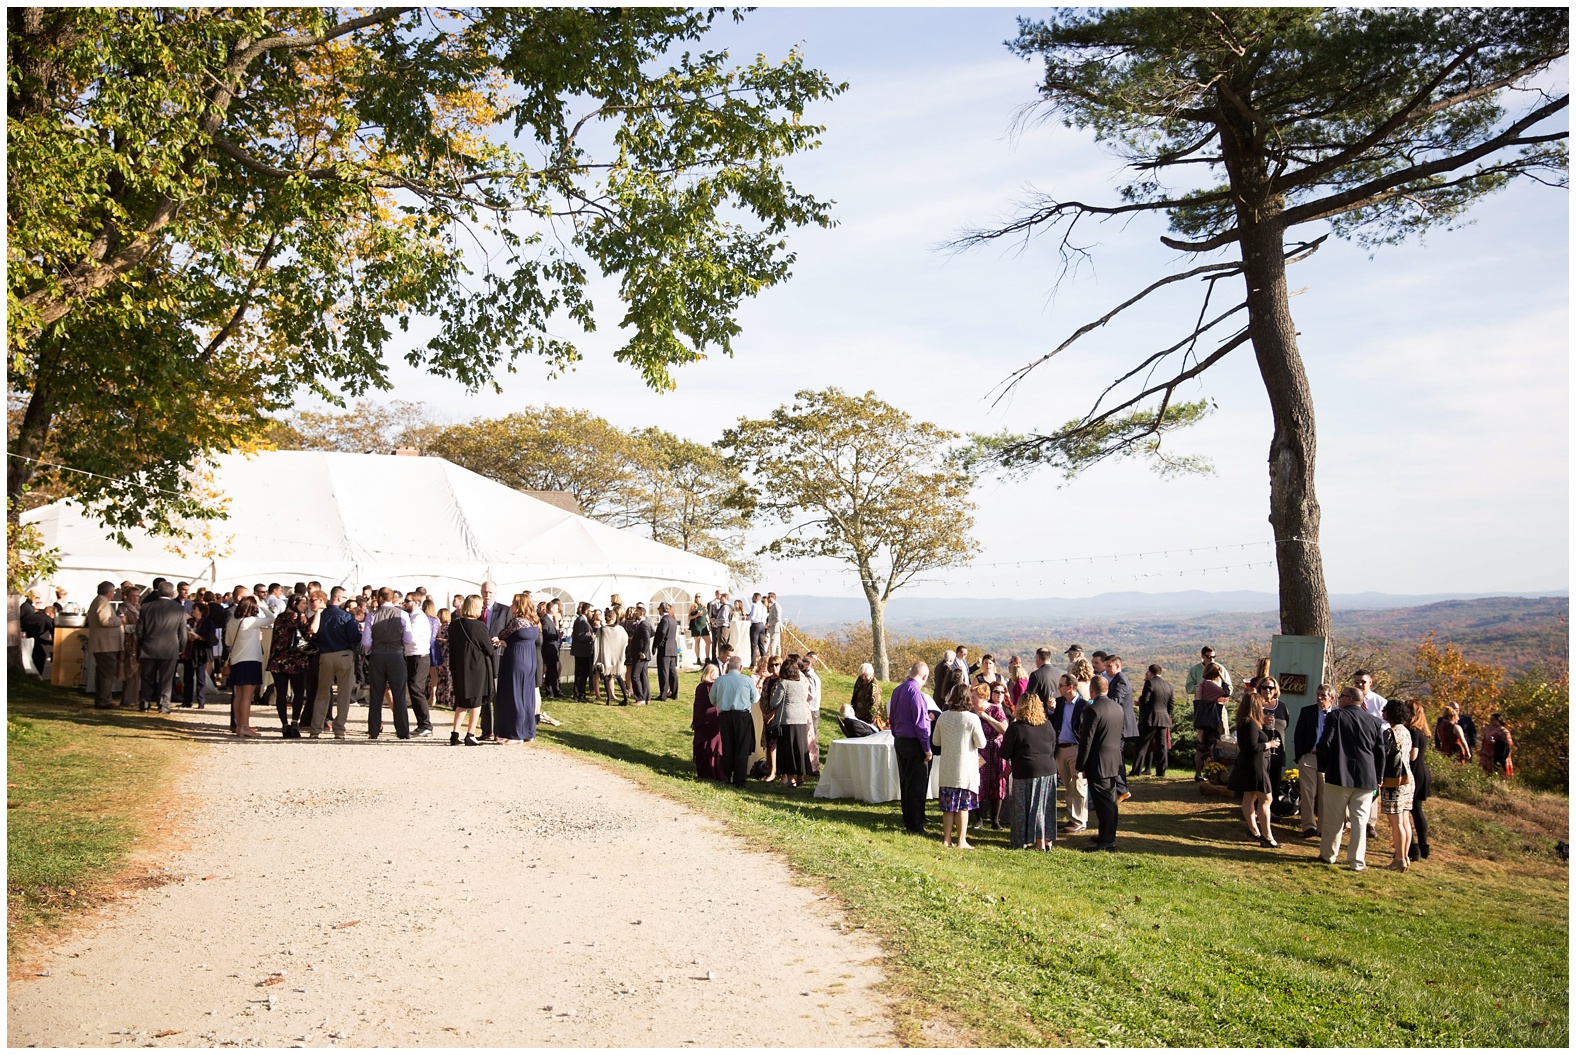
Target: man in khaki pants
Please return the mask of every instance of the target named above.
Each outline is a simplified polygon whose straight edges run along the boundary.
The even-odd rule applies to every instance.
[[[1316,690],[1316,707],[1303,707],[1299,714],[1294,737],[1294,749],[1298,770],[1301,834],[1304,839],[1320,835],[1317,819],[1320,799],[1324,789],[1324,777],[1319,767],[1316,749],[1323,730],[1326,717],[1335,704],[1335,693],[1331,686],[1322,683]]]
[[[113,707],[112,693],[118,670],[123,643],[121,617],[115,612],[111,599],[115,590],[114,582],[104,581],[99,584],[97,595],[89,607],[87,615],[87,650],[94,656],[95,684],[95,697],[93,706],[97,709],[109,709]]]
[[[1068,820],[1063,826],[1064,832],[1075,833],[1086,830],[1088,818],[1087,780],[1077,767],[1079,733],[1089,702],[1078,695],[1076,682],[1070,675],[1062,674],[1058,682],[1060,698],[1050,718],[1056,729],[1058,745],[1056,757],[1059,783],[1063,789]]]
[[[332,728],[335,739],[344,739],[347,717],[356,684],[355,675],[354,650],[361,641],[355,618],[343,605],[344,587],[334,587],[326,605],[323,593],[315,590],[312,596],[314,614],[311,626],[319,651],[319,668],[316,697],[313,703],[309,736],[313,740],[319,738],[328,719],[330,706],[330,691],[337,689]]]

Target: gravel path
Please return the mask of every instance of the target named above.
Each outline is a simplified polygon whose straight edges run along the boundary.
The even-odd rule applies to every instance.
[[[449,747],[445,733],[430,740],[348,740],[236,742],[224,734],[226,709],[176,713],[191,731],[200,757],[171,801],[183,824],[182,846],[155,862],[167,882],[105,909],[75,936],[37,959],[40,974],[9,983],[9,1046],[874,1046],[894,1043],[887,1007],[873,987],[882,979],[875,941],[843,927],[830,903],[793,881],[781,860],[747,850],[714,823],[586,762],[535,746]]]

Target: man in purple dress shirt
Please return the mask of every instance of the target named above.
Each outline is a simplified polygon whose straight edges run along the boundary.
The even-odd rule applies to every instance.
[[[888,703],[888,713],[898,768],[902,814],[906,830],[918,834],[924,834],[926,796],[928,791],[931,754],[931,722],[922,687],[929,674],[928,664],[917,662],[909,668],[907,679],[893,690]]]

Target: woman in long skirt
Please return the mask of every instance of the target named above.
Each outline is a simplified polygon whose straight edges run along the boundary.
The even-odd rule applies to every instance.
[[[1008,686],[1004,680],[974,684],[972,691],[979,702],[979,714],[986,740],[985,746],[980,752],[982,763],[980,774],[980,807],[975,819],[975,826],[987,820],[993,830],[1001,830],[1000,814],[1008,793],[1010,768],[1001,754],[1001,744],[1009,723],[1006,709]]]
[[[777,769],[783,784],[793,787],[800,786],[804,776],[811,773],[809,754],[808,725],[813,718],[808,697],[808,687],[799,664],[785,661],[773,690],[773,703],[782,713],[777,743]]]
[[[1036,693],[1029,692],[1021,697],[1000,748],[1003,759],[1011,768],[1012,775],[1010,799],[1008,806],[1010,841],[1012,848],[1050,849],[1055,839],[1057,771],[1056,766],[1057,733],[1054,725],[1047,720],[1043,702]]]
[[[540,658],[540,632],[537,613],[529,592],[516,594],[511,609],[511,616],[500,635],[505,644],[499,665],[499,685],[495,705],[494,735],[502,742],[522,742],[534,739],[536,728],[536,689],[537,668]]]
[[[695,692],[692,723],[693,733],[693,755],[699,779],[727,780],[727,775],[724,771],[719,713],[710,700],[711,687],[720,674],[716,662],[710,662],[703,667],[701,681]]]

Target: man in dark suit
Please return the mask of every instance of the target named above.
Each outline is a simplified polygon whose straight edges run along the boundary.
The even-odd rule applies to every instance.
[[[654,651],[657,661],[658,699],[678,699],[678,656],[679,652],[678,625],[669,602],[662,602],[659,606],[660,619],[654,635]]]
[[[595,639],[589,617],[591,605],[587,600],[578,604],[571,632],[570,654],[574,662],[574,700],[578,702],[588,702],[588,694],[591,684],[595,647]]]
[[[654,635],[643,604],[637,604],[629,635],[630,639],[628,650],[631,673],[630,689],[636,705],[649,704],[650,698],[649,662],[653,656]]]
[[[560,649],[562,634],[555,606],[559,603],[555,600],[549,602],[542,616],[540,630],[541,672],[543,680],[540,692],[544,699],[561,699],[563,695],[560,684]]]
[[[1125,751],[1128,746],[1136,743],[1139,731],[1134,704],[1134,693],[1129,680],[1122,670],[1122,659],[1115,655],[1106,655],[1103,662],[1104,672],[1109,684],[1108,695],[1121,707],[1123,714],[1123,743],[1124,753],[1121,769],[1118,775],[1118,801],[1125,801],[1131,797],[1127,786],[1125,758]]]
[[[1320,806],[1321,843],[1319,861],[1335,864],[1344,825],[1350,824],[1348,862],[1353,871],[1365,870],[1366,833],[1371,814],[1374,793],[1378,787],[1383,768],[1383,722],[1367,712],[1357,688],[1348,687],[1341,690],[1337,708],[1325,715],[1323,732],[1316,749],[1320,769],[1324,776],[1325,786]]]
[[[156,699],[160,713],[171,714],[171,700],[175,670],[186,639],[186,610],[174,597],[176,591],[173,583],[162,581],[158,588],[157,596],[142,604],[137,629],[138,652],[141,681],[139,711],[146,712]]]
[[[495,600],[498,585],[489,579],[480,585],[480,594],[483,604],[480,618],[486,623],[495,653],[495,673],[503,651],[502,633],[509,620],[509,605]],[[480,743],[498,743],[494,733],[494,719],[493,700],[497,686],[495,681],[493,694],[489,695],[480,710],[481,730]]]
[[[1049,715],[1051,707],[1055,707],[1059,698],[1058,689],[1059,671],[1051,667],[1051,659],[1054,654],[1052,649],[1045,647],[1036,649],[1034,661],[1035,667],[1028,677],[1026,691],[1038,695]]]
[[[1118,816],[1117,781],[1122,769],[1123,715],[1121,707],[1108,695],[1109,683],[1103,675],[1095,675],[1090,682],[1093,699],[1087,708],[1078,739],[1077,770],[1084,775],[1088,785],[1090,805],[1097,819],[1098,831],[1095,843],[1086,849],[1093,851],[1114,850]]]
[[[1174,689],[1163,677],[1163,668],[1155,663],[1148,667],[1143,689],[1140,695],[1138,717],[1140,739],[1132,770],[1133,775],[1146,774],[1152,766],[1156,776],[1165,777],[1171,743],[1170,739],[1173,722]]]

